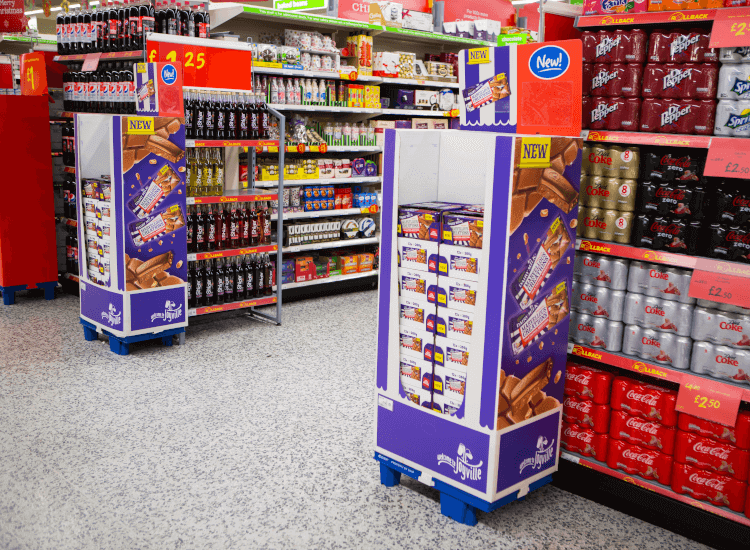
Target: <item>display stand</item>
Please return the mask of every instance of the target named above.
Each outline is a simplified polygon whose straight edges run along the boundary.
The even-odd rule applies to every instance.
[[[50,153],[50,140],[47,101],[47,96],[11,96],[1,95],[0,100],[0,144],[4,157],[9,160],[3,191],[3,200],[0,204],[0,287],[5,305],[13,304],[16,292],[27,289],[42,288],[47,301],[54,298],[54,290],[57,285],[57,260],[55,234],[53,177]]]

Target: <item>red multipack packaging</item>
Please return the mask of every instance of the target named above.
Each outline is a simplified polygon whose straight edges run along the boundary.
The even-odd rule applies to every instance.
[[[683,431],[693,433],[719,441],[732,444],[741,449],[746,450],[750,450],[750,413],[740,410],[734,427],[730,427],[686,414],[680,413],[678,421],[678,428]]]
[[[563,421],[561,435],[561,446],[568,451],[575,452],[585,456],[589,456],[601,461],[605,461],[607,456],[608,436],[605,434],[597,433],[590,429]]]
[[[646,384],[642,384],[625,377],[616,377],[612,383],[611,405],[612,409],[624,411],[630,414],[641,418],[658,421],[664,426],[671,427],[675,426],[677,422],[677,414],[675,410],[677,392],[672,390]]]
[[[619,29],[614,31],[608,30],[599,30],[598,32],[584,31],[581,36],[583,47],[583,61],[587,63],[643,63],[647,56],[647,35],[642,29],[636,29],[627,31]]]
[[[582,113],[584,117],[588,116],[589,129],[597,130],[626,131],[638,131],[640,119],[641,99],[636,97],[592,97],[590,111]]]
[[[608,433],[610,421],[610,409],[609,405],[596,404],[592,401],[580,399],[573,396],[566,396],[563,403],[563,419],[570,423],[575,423],[591,429],[597,433]]]
[[[580,365],[573,363],[568,363],[566,367],[566,378],[564,392],[565,396],[572,396],[584,399],[589,399],[598,404],[605,404],[609,403],[612,382],[614,377],[611,373],[597,369]]]
[[[671,487],[676,493],[689,495],[699,500],[707,501],[718,506],[725,506],[736,512],[742,512],[747,489],[747,483],[719,474],[707,471],[688,465],[675,462],[673,470]]]
[[[642,13],[646,12],[648,8],[648,0],[584,0],[583,5],[583,15],[610,15],[628,13]]]
[[[745,482],[748,478],[748,471],[750,467],[750,452],[738,448],[730,444],[720,442],[687,432],[678,431],[674,454],[674,459],[679,462],[732,477]]]
[[[628,414],[622,411],[612,411],[609,433],[610,438],[621,440],[632,444],[636,444],[646,448],[654,449],[669,455],[673,454],[677,429],[663,426],[657,422],[646,420]]]
[[[588,82],[584,81],[584,89],[588,87],[591,95],[598,97],[641,97],[641,84],[643,72],[643,66],[635,63],[614,63],[610,64],[598,63],[592,66]]]
[[[660,29],[652,32],[649,38],[647,58],[648,62],[665,63],[669,62],[684,63],[690,62],[701,63],[718,61],[718,50],[714,48],[709,48],[710,32],[699,29],[681,30],[671,30],[667,31]]]
[[[648,98],[643,100],[640,115],[640,130],[644,132],[709,135],[713,134],[716,105],[715,100],[708,99],[704,100]]]
[[[719,70],[717,64],[710,63],[687,63],[683,64],[671,63],[649,63],[644,67],[643,76],[642,94],[644,98],[700,99],[712,99],[716,97]]]
[[[610,438],[607,453],[607,463],[610,468],[622,470],[630,474],[635,474],[647,479],[653,479],[665,485],[669,485],[672,467],[672,457],[661,452],[626,443],[615,439]]]
[[[592,97],[588,96],[582,96],[582,128],[586,129],[590,127],[590,122],[592,106]]]

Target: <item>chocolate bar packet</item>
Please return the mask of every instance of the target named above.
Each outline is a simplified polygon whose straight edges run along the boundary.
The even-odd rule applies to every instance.
[[[466,110],[466,112],[471,112],[487,104],[495,102],[508,97],[511,95],[510,87],[505,73],[501,73],[467,88],[462,92]]]
[[[184,217],[179,205],[173,205],[166,210],[142,221],[134,222],[130,224],[130,231],[133,242],[136,246],[141,246],[145,243],[162,235],[180,228],[185,225]]]
[[[530,306],[540,290],[552,274],[571,244],[572,240],[561,218],[557,217],[547,230],[544,239],[538,246],[536,250],[521,269],[511,285],[511,290],[516,300],[523,310]]]
[[[511,341],[511,345],[514,355],[518,355],[528,346],[564,319],[570,310],[566,281],[562,281],[555,287],[553,291],[537,304],[530,309],[517,315],[510,320],[509,326]]]
[[[154,179],[128,202],[128,206],[135,215],[140,218],[145,218],[158,206],[164,201],[170,192],[178,186],[181,182],[179,175],[172,169],[170,165],[165,163],[163,167],[158,171]]]

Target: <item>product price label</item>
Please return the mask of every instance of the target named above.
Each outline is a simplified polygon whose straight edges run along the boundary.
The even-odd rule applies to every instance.
[[[689,291],[689,297],[736,305],[743,307],[750,307],[750,292],[748,292],[748,283],[750,283],[750,279],[743,277],[733,275],[714,272],[704,271],[696,269],[693,273],[690,284]]]
[[[48,93],[47,85],[45,61],[43,53],[35,52],[21,55],[20,63],[21,87],[21,94],[30,96],[45,95]]]
[[[750,14],[746,8],[726,8],[717,10],[713,25],[709,45],[711,48],[747,46],[750,41]]]
[[[82,71],[96,71],[98,66],[99,61],[103,53],[99,52],[95,53],[86,54],[82,67]]]
[[[709,147],[704,172],[705,176],[719,177],[740,178],[745,179],[750,178],[750,150],[743,139],[713,137]]]
[[[742,393],[741,389],[716,381],[691,377],[687,382],[681,384],[678,394],[676,405],[676,411],[688,414],[727,426],[735,426],[737,416]]]

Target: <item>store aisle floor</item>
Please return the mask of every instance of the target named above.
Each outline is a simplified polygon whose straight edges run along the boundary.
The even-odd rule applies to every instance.
[[[405,477],[401,487],[387,489],[379,484],[378,466],[372,457],[376,297],[375,291],[297,302],[284,306],[284,326],[264,325],[235,314],[199,321],[188,329],[186,346],[135,345],[129,358],[111,354],[105,341],[86,343],[78,320],[78,299],[64,295],[51,302],[19,296],[17,305],[0,308],[0,549],[280,549],[420,548],[439,549],[698,549],[704,546],[550,486],[491,514],[479,513],[479,526],[468,527],[441,516],[437,492]]]

